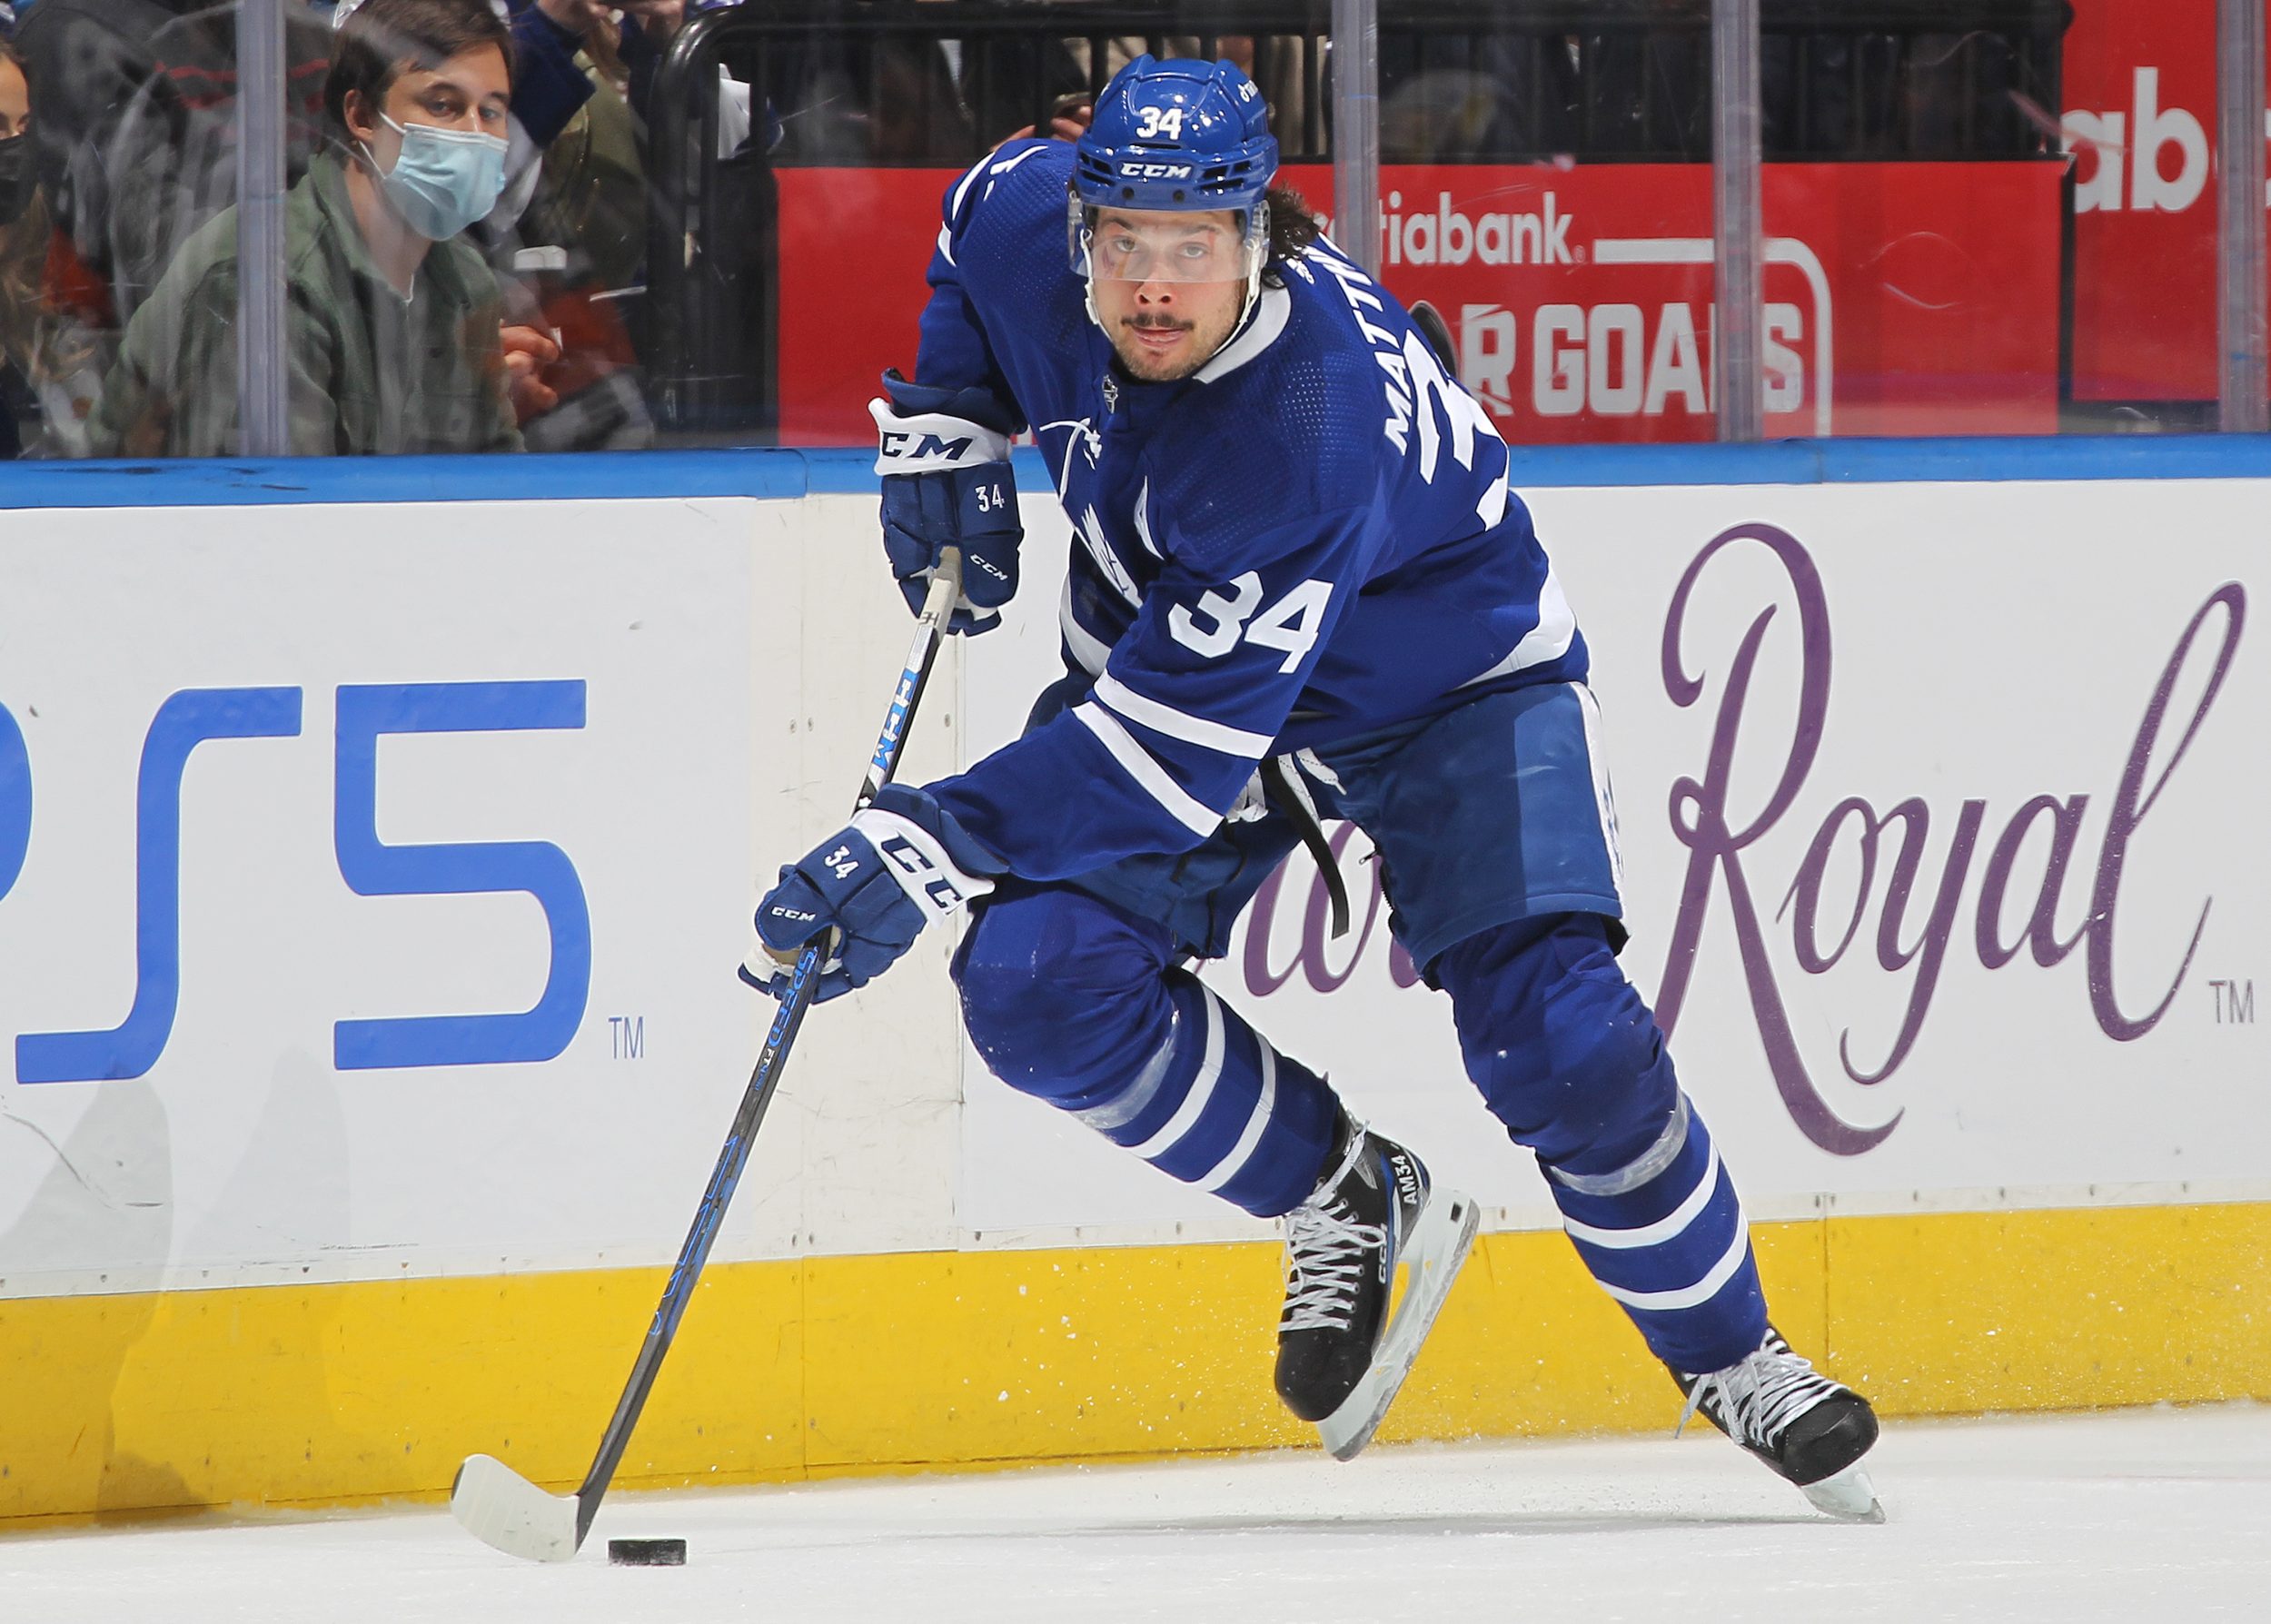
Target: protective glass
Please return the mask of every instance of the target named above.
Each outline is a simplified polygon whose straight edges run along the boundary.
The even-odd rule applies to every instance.
[[[1133,215],[1114,212],[1078,227],[1078,240],[1086,253],[1090,272],[1096,280],[1136,282],[1213,283],[1246,281],[1254,263],[1250,233],[1228,214],[1172,213]]]
[[[446,315],[424,293],[378,316],[285,250],[293,232],[353,233],[343,151],[316,97],[342,39],[372,25],[371,6],[254,0],[262,55],[241,61],[234,30],[111,20],[113,0],[25,0],[0,60],[0,266],[28,296],[0,302],[0,457],[233,456],[245,444],[343,452],[613,450],[725,443],[868,444],[876,377],[907,362],[927,287],[910,264],[936,238],[941,194],[980,160],[1026,163],[1022,137],[1076,140],[1110,78],[1139,49],[1233,58],[1266,101],[1282,176],[1397,300],[1441,312],[1444,355],[1502,438],[1520,444],[1710,442],[1721,431],[1712,227],[1715,76],[1709,32],[1661,4],[1595,5],[1574,34],[1557,7],[1469,0],[1376,5],[1377,187],[1335,200],[1330,9],[1144,0],[1119,34],[1072,27],[1053,5],[1013,7],[987,23],[957,6],[849,7],[830,1],[585,8],[577,69],[554,81],[530,65],[559,39],[541,11],[513,13],[523,71],[508,86],[519,139],[412,134],[386,181],[395,209],[446,250],[420,272],[458,302]],[[2232,137],[2219,122],[2218,17],[2256,10],[2150,0],[1957,0],[1828,7],[1766,4],[1749,90],[1761,140],[1754,343],[1734,347],[1764,437],[2209,430],[2222,422],[2224,287],[2253,286]],[[247,337],[242,384],[183,371],[236,364],[235,313],[187,292],[236,254],[263,312],[290,299],[378,325],[341,353],[370,354],[388,393],[509,404],[349,425],[306,391],[291,435],[293,366],[317,361],[264,325]],[[1097,240],[1075,208],[1062,235],[1018,245],[1102,286],[1222,282],[1258,275],[1267,243]],[[260,196],[238,199],[238,147],[259,155]],[[113,381],[120,352],[165,360]],[[14,134],[37,105],[36,139]]]

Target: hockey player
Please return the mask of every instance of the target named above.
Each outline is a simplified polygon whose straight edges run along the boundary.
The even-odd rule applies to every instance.
[[[1234,65],[1140,57],[1113,79],[1079,142],[1011,141],[947,191],[913,381],[888,373],[877,417],[886,552],[912,604],[948,545],[967,560],[957,629],[987,630],[1016,587],[1020,531],[1007,441],[1032,427],[1076,534],[1060,620],[1066,676],[1042,695],[1025,735],[958,777],[887,790],[760,899],[746,977],[780,991],[779,956],[834,931],[821,998],[860,985],[902,955],[928,921],[967,905],[975,915],[953,964],[968,1033],[993,1071],[1172,1174],[1285,1226],[1289,1269],[1275,1377],[1281,1398],[1345,1459],[1370,1439],[1473,1235],[1473,1203],[1433,1186],[1417,1156],[1351,1119],[1319,1074],[1271,1045],[1183,965],[1224,953],[1235,916],[1319,815],[1354,820],[1378,850],[1395,934],[1430,985],[1448,993],[1469,1072],[1492,1113],[1538,1158],[1580,1255],[1702,1414],[1835,1514],[1876,1513],[1860,1460],[1878,1434],[1866,1400],[1817,1372],[1770,1328],[1734,1186],[1641,997],[1621,975],[1618,854],[1582,639],[1509,475],[1505,445],[1388,292],[1321,235],[1294,196],[1271,186],[1277,156],[1256,87]],[[1392,1324],[1389,1287],[1400,1263],[1409,1284]]]

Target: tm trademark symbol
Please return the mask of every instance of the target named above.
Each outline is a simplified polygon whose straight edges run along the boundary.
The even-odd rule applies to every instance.
[[[2255,1021],[2255,1004],[2252,980],[2226,979],[2211,979],[2206,984],[2210,987],[2215,1003],[2216,1024],[2252,1025]]]
[[[612,1057],[618,1060],[639,1060],[643,1057],[644,1041],[644,1015],[634,1016],[616,1015],[609,1017]]]

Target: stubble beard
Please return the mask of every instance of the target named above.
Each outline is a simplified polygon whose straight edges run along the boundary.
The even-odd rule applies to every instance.
[[[1176,381],[1189,375],[1203,362],[1188,359],[1196,352],[1194,347],[1178,351],[1174,360],[1156,357],[1143,348],[1136,335],[1139,324],[1127,320],[1114,335],[1114,348],[1124,369],[1137,380],[1151,382]],[[1192,324],[1177,322],[1144,323],[1142,329],[1155,331],[1170,327],[1186,334],[1195,332]]]
[[[1124,319],[1113,336],[1113,346],[1123,368],[1136,380],[1148,382],[1175,382],[1195,374],[1218,352],[1228,334],[1229,322],[1212,343],[1205,342],[1199,322],[1177,320],[1140,323],[1145,329],[1155,330],[1171,327],[1187,335],[1186,343],[1172,359],[1162,359],[1144,350],[1136,335],[1139,324],[1132,319]]]

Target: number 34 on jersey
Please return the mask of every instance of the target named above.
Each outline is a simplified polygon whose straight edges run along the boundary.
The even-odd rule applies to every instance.
[[[1195,611],[1177,604],[1169,613],[1169,626],[1175,639],[1207,659],[1226,656],[1241,640],[1285,652],[1279,674],[1292,674],[1317,639],[1333,589],[1332,583],[1317,579],[1305,579],[1255,618],[1264,590],[1259,573],[1250,570],[1229,582],[1227,591],[1210,590],[1199,600]]]

